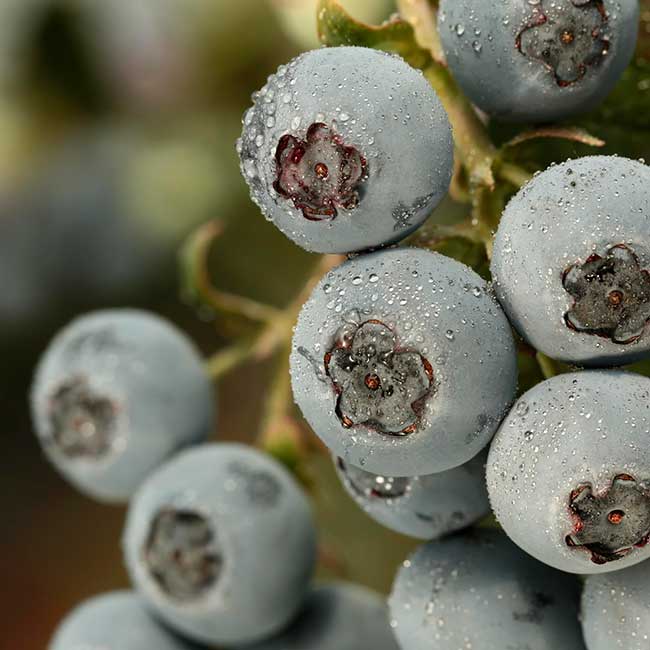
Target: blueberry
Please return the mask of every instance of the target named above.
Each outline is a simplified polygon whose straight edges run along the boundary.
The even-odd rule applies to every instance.
[[[237,145],[243,174],[250,187],[252,198],[281,231],[306,250],[326,253],[358,251],[399,241],[419,227],[447,192],[453,165],[453,144],[450,127],[444,108],[422,74],[394,55],[359,47],[339,47],[306,52],[278,70],[254,97],[254,106],[245,114],[242,136]]]
[[[356,585],[344,583],[333,583],[314,588],[307,597],[306,602],[297,619],[288,629],[272,639],[253,646],[246,646],[246,650],[358,650],[362,648],[370,650],[399,650],[388,622],[388,614],[385,602],[378,594]]]
[[[293,479],[284,468],[269,457],[249,447],[236,444],[209,444],[185,451],[153,474],[135,495],[129,510],[123,544],[127,569],[136,588],[158,615],[172,627],[189,638],[210,644],[239,645],[256,642],[272,635],[286,625],[302,604],[315,563],[315,532],[308,503]]]
[[[472,0],[441,0],[439,12],[439,28],[448,66],[464,92],[479,108],[498,119],[513,122],[542,122],[558,120],[574,114],[590,110],[607,96],[619,79],[634,54],[639,24],[639,0],[504,0],[500,2],[476,2]]]
[[[466,527],[487,515],[490,509],[485,483],[485,470],[486,452],[456,468],[435,474],[413,477],[394,477],[377,475],[347,464],[341,458],[335,461],[339,476],[347,492],[370,517],[394,531],[420,539],[433,539]]]
[[[584,637],[589,650],[647,650],[650,642],[650,563],[645,562],[634,567],[606,574],[588,577],[585,583],[582,600],[582,621]]]
[[[648,446],[650,379],[630,373],[594,370],[557,376],[534,387],[520,399],[502,424],[491,446],[487,468],[488,493],[497,519],[514,542],[539,560],[564,571],[587,574],[614,571],[650,558],[650,454]]]
[[[392,476],[419,476],[444,471],[469,461],[487,445],[513,398],[517,381],[516,353],[509,324],[484,281],[469,268],[450,258],[418,249],[392,249],[353,258],[329,273],[318,285],[301,311],[294,336],[291,363],[294,397],[310,425],[335,455],[341,457],[344,462],[377,474]]]
[[[35,376],[31,399],[33,422],[44,451],[60,472],[83,492],[104,501],[126,501],[150,472],[181,447],[204,440],[214,425],[214,401],[212,385],[204,371],[201,359],[191,342],[171,324],[150,313],[133,310],[107,310],[92,313],[74,320],[55,337],[42,357]]]
[[[59,627],[49,645],[50,650],[199,650],[194,645],[177,637],[158,624],[148,613],[141,599],[132,592],[120,591],[97,596],[83,603],[69,614]]]
[[[458,650],[462,648],[474,648],[480,650],[579,650],[584,648],[577,616],[581,583],[574,577],[551,570],[528,557],[498,531],[478,531],[424,544],[405,562],[397,575],[389,602],[394,630],[402,650]]]
[[[617,157],[592,156],[555,166],[538,175],[511,200],[504,212],[495,242],[492,269],[497,296],[513,324],[530,344],[553,358],[579,365],[592,366],[624,365],[650,356],[650,222],[643,217],[650,212],[650,169],[643,163]]]

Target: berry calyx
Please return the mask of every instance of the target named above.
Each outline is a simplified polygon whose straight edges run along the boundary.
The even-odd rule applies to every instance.
[[[416,431],[424,402],[433,390],[433,369],[428,360],[417,351],[399,349],[394,332],[379,320],[369,320],[354,329],[349,325],[344,326],[337,335],[335,345],[324,357],[325,372],[332,382],[337,398],[336,413],[344,427],[350,428],[361,424],[384,434],[395,435],[406,435]]]
[[[574,264],[563,273],[563,287],[574,299],[574,304],[565,315],[565,321],[568,327],[577,331],[604,337],[619,345],[632,343],[641,337],[650,318],[650,271],[641,268],[639,260],[634,251],[626,245],[620,244],[608,249],[603,257],[594,253],[583,263]]]
[[[286,133],[281,137],[276,150],[277,177],[273,186],[277,193],[287,199],[291,199],[297,209],[301,210],[306,219],[314,221],[330,220],[336,217],[340,208],[350,210],[356,207],[360,199],[359,188],[367,174],[367,163],[363,155],[354,147],[346,145],[341,137],[323,123],[314,123],[308,129],[304,141]]]
[[[646,546],[650,537],[650,486],[638,482],[630,475],[622,474],[615,477],[610,488],[601,494],[594,494],[591,484],[582,484],[570,494],[569,508],[574,522],[574,531],[566,537],[566,544],[573,548],[581,548],[591,553],[591,560],[596,564],[603,564],[620,559],[636,548]]]
[[[208,520],[197,512],[186,510],[178,510],[169,508],[159,512],[152,523],[144,551],[144,557],[149,573],[163,592],[175,600],[190,601],[198,599],[216,585],[224,562]]]
[[[117,406],[112,400],[94,392],[83,378],[77,377],[61,384],[52,394],[49,413],[51,441],[63,455],[73,459],[90,459],[97,460],[106,456],[114,446],[116,431],[116,422]]]
[[[610,47],[610,38],[606,31],[608,16],[602,0],[556,0],[552,2],[544,1],[534,9],[534,17],[518,36],[516,43],[517,48],[524,56],[542,63],[554,74],[557,84],[561,87],[566,87],[575,83],[585,76],[588,67],[598,65],[607,54]]]

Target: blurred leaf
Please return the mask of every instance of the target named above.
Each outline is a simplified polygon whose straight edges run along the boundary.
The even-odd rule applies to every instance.
[[[398,9],[402,17],[413,27],[417,43],[424,49],[428,50],[435,61],[441,64],[445,64],[445,57],[440,37],[437,28],[437,16],[438,2],[433,0],[397,0]]]
[[[584,129],[578,127],[560,126],[550,126],[526,131],[519,134],[503,145],[502,149],[512,148],[524,142],[536,139],[545,138],[550,138],[563,139],[595,147],[601,147],[605,145],[605,141],[592,135]]]
[[[407,22],[398,17],[392,18],[380,26],[371,26],[355,19],[335,0],[320,0],[317,8],[319,40],[327,46],[361,46],[378,49],[398,54],[415,67],[422,68],[426,66],[431,59],[430,54],[417,44],[412,26]]]

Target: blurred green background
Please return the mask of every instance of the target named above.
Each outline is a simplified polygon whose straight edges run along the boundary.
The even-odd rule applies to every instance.
[[[34,365],[53,333],[77,313],[105,306],[141,306],[164,314],[184,328],[208,355],[223,345],[212,322],[179,299],[177,248],[197,224],[217,217],[227,225],[209,260],[216,286],[281,306],[292,298],[316,260],[287,241],[257,211],[240,176],[234,146],[251,94],[277,66],[302,50],[317,46],[314,0],[0,0],[0,434],[3,442],[0,478],[0,598],[2,650],[43,650],[60,618],[78,602],[94,594],[127,585],[119,545],[124,509],[99,505],[76,493],[45,463],[31,429],[28,411],[28,390]],[[411,542],[383,531],[360,513],[339,487],[326,458],[316,460],[314,493],[324,549],[323,576],[340,575],[385,590]],[[220,400],[219,439],[252,440],[257,430],[259,413],[272,368],[251,365],[236,371],[216,388]],[[389,0],[347,0],[344,4],[358,17],[379,22],[394,10]]]
[[[0,479],[0,604],[3,614],[0,650],[43,650],[58,621],[74,604],[97,593],[128,585],[118,544],[125,510],[92,503],[63,482],[42,458],[28,419],[28,390],[34,365],[52,334],[75,314],[104,306],[140,306],[166,315],[188,332],[208,356],[224,345],[210,316],[182,303],[179,294],[177,249],[196,225],[218,217],[227,227],[211,253],[210,269],[217,287],[283,307],[297,293],[316,260],[286,240],[256,211],[239,172],[234,146],[250,96],[279,65],[303,50],[317,46],[315,0],[0,0],[0,434],[3,440]],[[321,577],[344,577],[386,592],[396,568],[415,543],[374,525],[342,492],[326,456],[314,456],[310,469],[322,543]],[[643,0],[645,9],[638,59],[608,102],[579,122],[608,141],[606,152],[650,158],[650,63],[650,0]],[[247,365],[234,372],[216,387],[220,404],[218,437],[251,442],[258,429],[260,411],[273,373],[268,364]],[[533,167],[594,151],[573,142],[534,142],[517,149],[518,160]],[[341,0],[354,16],[377,24],[395,10],[392,0]],[[436,213],[436,219],[454,219],[468,211],[447,201]],[[498,144],[513,136],[513,129],[493,126],[490,131]]]

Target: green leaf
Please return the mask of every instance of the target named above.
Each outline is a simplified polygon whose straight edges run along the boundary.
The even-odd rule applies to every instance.
[[[407,22],[398,17],[391,18],[381,26],[368,25],[355,19],[341,6],[337,0],[319,0],[317,11],[318,21],[318,32],[320,41],[326,46],[362,46],[399,54],[414,67],[423,68],[432,60],[428,52],[417,44],[412,26]]]

